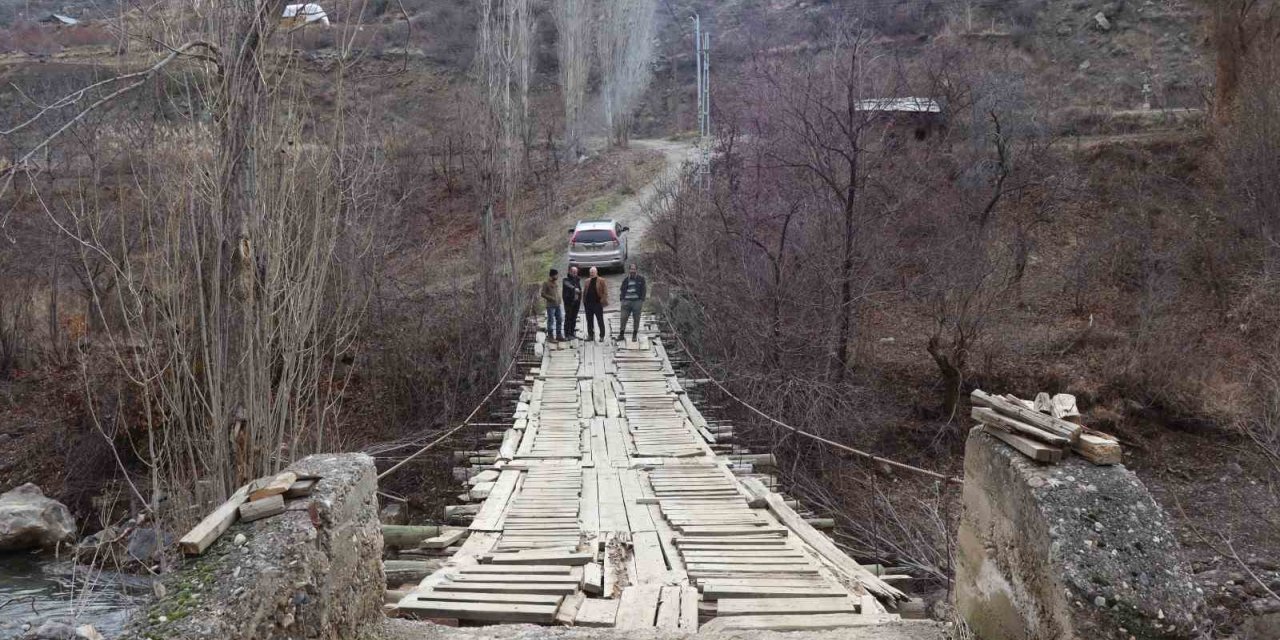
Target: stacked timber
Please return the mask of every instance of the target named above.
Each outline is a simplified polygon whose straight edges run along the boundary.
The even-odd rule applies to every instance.
[[[258,479],[240,488],[225,502],[212,512],[180,539],[179,546],[184,553],[190,555],[199,555],[215,542],[221,535],[237,521],[250,522],[278,515],[290,509],[288,502],[304,498],[310,495],[319,478],[312,476],[301,477],[291,471]]]
[[[1057,463],[1069,450],[1095,464],[1107,465],[1121,463],[1121,449],[1117,439],[1072,421],[1079,419],[1075,398],[1067,394],[1050,395],[1042,392],[1033,400],[1026,400],[1010,395],[994,395],[975,389],[971,395],[972,404],[971,417],[980,424],[983,430],[1030,458],[1040,462]]]

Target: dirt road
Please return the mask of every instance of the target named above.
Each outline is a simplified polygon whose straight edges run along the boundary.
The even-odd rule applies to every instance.
[[[657,151],[663,154],[666,164],[658,176],[612,210],[601,217],[614,219],[629,227],[629,255],[634,260],[644,245],[645,237],[651,222],[645,211],[645,206],[657,193],[662,184],[679,176],[685,164],[693,159],[696,147],[690,143],[665,140],[632,140],[631,145],[636,148]],[[604,273],[608,283],[611,303],[606,309],[605,313],[618,313],[618,290],[625,273]],[[567,263],[567,246],[565,258],[563,263]],[[579,326],[583,326],[580,319]]]

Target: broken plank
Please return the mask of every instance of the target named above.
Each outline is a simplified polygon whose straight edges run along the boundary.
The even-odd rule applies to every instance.
[[[682,585],[680,593],[681,607],[680,611],[679,626],[680,630],[690,633],[697,631],[699,624],[698,607],[699,593],[697,589],[686,585]]]
[[[614,626],[618,612],[619,600],[610,600],[589,598],[582,603],[578,610],[575,622],[575,626],[597,628]]]
[[[661,630],[674,631],[679,629],[681,598],[681,588],[677,586],[662,586],[660,593],[656,621],[657,628]]]
[[[619,608],[614,627],[621,630],[651,628],[655,626],[661,589],[661,585],[639,585],[624,588],[619,603]]]

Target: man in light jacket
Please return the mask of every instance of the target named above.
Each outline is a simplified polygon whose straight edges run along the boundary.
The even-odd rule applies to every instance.
[[[603,314],[604,307],[608,305],[607,286],[604,278],[599,277],[597,267],[591,267],[589,273],[590,277],[583,283],[583,309],[585,310],[589,341],[595,340],[596,326],[598,326],[601,341],[607,340],[608,335],[604,325]]]

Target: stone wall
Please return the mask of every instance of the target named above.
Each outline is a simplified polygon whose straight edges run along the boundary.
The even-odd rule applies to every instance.
[[[357,629],[380,618],[385,585],[381,561],[383,543],[377,514],[376,473],[372,459],[362,454],[315,455],[297,462],[288,469],[321,477],[310,497],[300,499],[294,510],[262,520],[233,525],[214,545],[164,581],[167,594],[134,621],[131,637],[183,640],[262,640],[310,638],[332,640],[356,637]]]
[[[1052,466],[1034,462],[976,428],[967,440],[956,593],[957,610],[979,637],[988,640],[1024,639],[1047,640],[1122,638],[1187,638],[1196,636],[1194,625],[1203,600],[1180,559],[1180,550],[1162,511],[1135,475],[1122,466],[1095,466],[1073,455]]]

